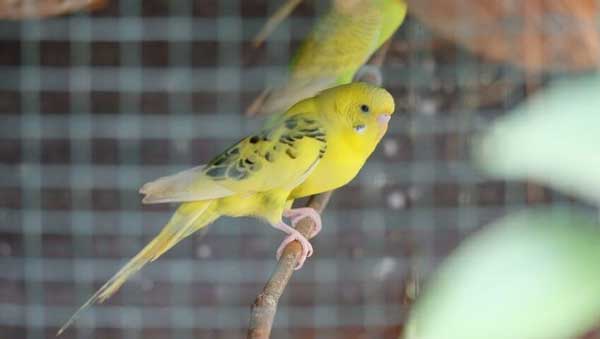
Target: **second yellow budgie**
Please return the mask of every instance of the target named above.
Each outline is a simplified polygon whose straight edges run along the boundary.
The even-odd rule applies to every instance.
[[[143,202],[148,203],[180,202],[181,204],[171,219],[158,235],[107,282],[78,310],[60,330],[59,334],[72,323],[78,314],[87,306],[97,301],[103,301],[115,293],[125,281],[147,263],[155,260],[181,240],[209,224],[221,216],[256,216],[288,234],[277,251],[277,258],[289,242],[297,240],[302,244],[302,256],[298,263],[298,269],[313,250],[309,241],[293,227],[298,220],[308,216],[314,220],[318,232],[321,226],[320,215],[310,208],[290,209],[294,199],[334,189],[344,185],[354,178],[387,130],[388,122],[395,108],[393,98],[386,90],[364,83],[353,83],[326,90],[315,96],[298,103],[277,119],[272,121],[260,131],[243,139],[206,164],[145,184],[139,191],[145,195]],[[285,224],[283,217],[289,218],[292,225]]]
[[[404,0],[335,0],[326,14],[320,18],[313,29],[296,52],[291,62],[289,78],[281,87],[264,92],[247,110],[247,115],[266,115],[285,112],[290,106],[302,99],[312,96],[322,90],[336,85],[348,83],[352,80],[356,72],[383,43],[387,41],[402,23],[406,14],[407,7]]]

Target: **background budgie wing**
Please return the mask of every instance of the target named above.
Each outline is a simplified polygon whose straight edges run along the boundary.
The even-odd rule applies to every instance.
[[[314,95],[320,91],[338,84],[350,82],[354,74],[361,65],[365,63],[371,54],[379,45],[379,38],[383,26],[381,12],[370,8],[360,15],[348,15],[332,12],[322,18],[301,45],[290,64],[290,76],[287,82],[281,87],[264,93],[251,104],[246,113],[248,115],[264,115],[280,113],[286,110],[300,100]]]
[[[380,12],[375,10],[370,10],[360,15],[327,15],[317,25],[300,47],[291,63],[292,74],[291,78],[311,78],[328,77],[332,75],[336,77],[345,76],[348,72],[352,73],[366,61],[370,54],[376,47],[382,24],[382,16]],[[348,77],[353,76],[349,73]]]
[[[286,110],[294,104],[304,99],[312,96],[324,89],[335,86],[338,82],[335,74],[322,74],[317,78],[309,78],[295,79],[294,81],[286,83],[283,87],[266,91],[264,95],[258,98],[249,108],[247,114],[254,115],[257,111],[261,114],[271,114],[278,115]]]
[[[177,174],[159,179],[143,186],[140,192],[146,195],[143,201],[147,203],[193,201],[219,198],[237,193],[250,193],[266,191],[271,189],[289,187],[290,190],[301,183],[315,166],[326,150],[325,133],[319,122],[307,114],[299,114],[281,120],[272,127],[245,138],[222,153],[205,166],[199,166]]]

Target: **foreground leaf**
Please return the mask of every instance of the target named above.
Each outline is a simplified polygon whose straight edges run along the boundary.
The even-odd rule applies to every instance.
[[[600,228],[589,219],[581,216],[576,216],[565,210],[542,212],[527,212],[506,218],[470,238],[444,263],[418,301],[408,322],[405,339],[548,339],[569,338],[591,328],[600,318]]]
[[[513,179],[532,179],[569,193],[579,195],[597,204],[600,200],[600,75],[575,80],[565,81],[551,88],[496,123],[476,144],[475,155],[477,162],[490,174],[497,177]]]

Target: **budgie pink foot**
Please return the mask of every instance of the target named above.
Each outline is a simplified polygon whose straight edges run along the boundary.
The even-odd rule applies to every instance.
[[[283,241],[278,248],[276,254],[276,258],[279,260],[286,246],[290,243],[294,241],[299,241],[302,247],[302,252],[295,269],[296,270],[300,269],[303,265],[307,257],[309,257],[313,254],[313,250],[312,246],[308,240],[299,232],[295,229],[291,227],[283,222],[279,222],[278,224],[274,225],[274,227],[283,231],[287,233],[288,235]]]
[[[284,211],[283,216],[290,219],[293,227],[296,227],[296,224],[302,219],[306,217],[311,218],[315,225],[315,228],[311,234],[310,234],[309,238],[313,238],[315,236],[321,231],[322,227],[322,223],[320,215],[315,209],[308,207],[303,207],[301,208],[291,209]]]

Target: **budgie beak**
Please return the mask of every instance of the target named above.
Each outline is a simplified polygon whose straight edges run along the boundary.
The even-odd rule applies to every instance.
[[[388,122],[389,122],[391,118],[391,114],[379,114],[376,119],[380,129],[378,136],[379,139],[383,137],[383,136],[386,132],[388,127]]]
[[[389,114],[380,114],[377,118],[378,123],[383,126],[386,126],[390,120],[391,119],[391,115]]]

